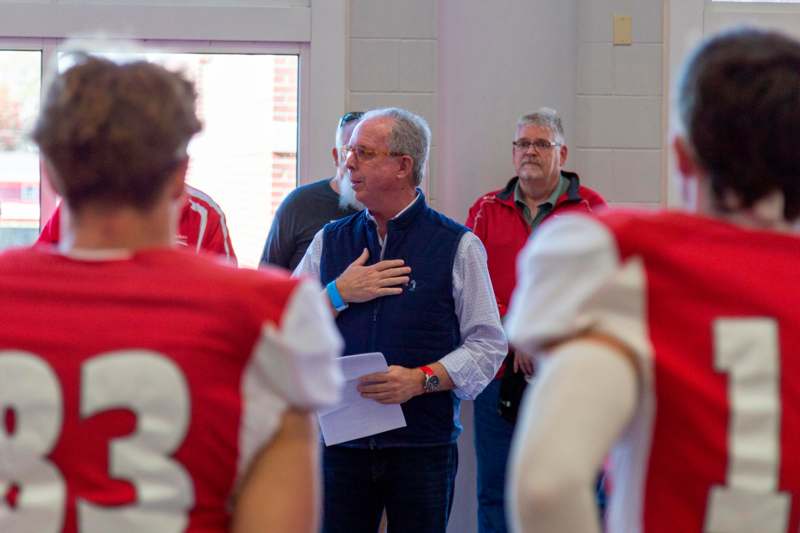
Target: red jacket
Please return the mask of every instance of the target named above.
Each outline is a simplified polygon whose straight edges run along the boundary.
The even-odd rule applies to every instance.
[[[210,252],[224,256],[235,264],[236,258],[223,212],[219,206],[208,195],[197,189],[186,184],[186,198],[180,216],[177,240],[180,245],[186,246],[198,252]],[[60,234],[60,203],[43,228],[36,243],[55,244],[59,242]]]
[[[516,258],[526,243],[531,233],[531,229],[524,217],[521,208],[514,203],[514,191],[519,177],[513,177],[503,189],[491,192],[478,198],[470,209],[466,223],[481,240],[485,246],[488,258],[488,267],[501,318],[506,313],[512,292],[516,284]],[[578,174],[562,171],[562,175],[570,181],[567,191],[559,197],[553,209],[543,220],[571,211],[590,212],[597,208],[606,206],[605,200],[597,192],[580,185]],[[498,375],[502,375],[502,367]]]

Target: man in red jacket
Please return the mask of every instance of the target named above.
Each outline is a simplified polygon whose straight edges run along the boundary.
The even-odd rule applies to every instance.
[[[567,159],[568,151],[560,118],[555,110],[544,108],[519,118],[512,150],[513,163],[517,174],[504,188],[481,196],[470,209],[466,224],[482,241],[487,251],[489,271],[501,317],[505,315],[511,294],[516,284],[516,258],[531,234],[545,220],[569,211],[589,211],[606,205],[605,200],[596,192],[581,185],[577,174],[562,170]],[[530,375],[533,369],[530,363],[514,361],[513,353],[510,353],[493,382],[475,399],[475,442],[478,471],[478,511],[479,533],[505,533],[507,529],[503,505],[506,463],[512,435],[517,404],[503,399],[504,404],[500,405],[501,380],[507,364],[513,361],[514,370]]]

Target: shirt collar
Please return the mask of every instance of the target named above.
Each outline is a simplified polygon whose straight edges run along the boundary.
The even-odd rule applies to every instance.
[[[569,180],[560,173],[558,183],[551,194],[545,202],[538,204],[540,206],[547,204],[554,206],[557,202],[558,198],[565,193],[569,186]],[[518,180],[514,188],[514,198],[515,202],[527,207],[520,185],[519,180]]]
[[[418,188],[415,198],[403,209],[390,220],[396,220],[411,209],[420,199],[422,195]],[[380,259],[383,260],[383,256],[385,249],[386,240],[386,236],[382,237],[376,231],[381,251]],[[367,218],[377,225],[376,221],[368,209],[364,209]],[[388,237],[388,231],[387,234]]]
[[[392,220],[398,219],[401,216],[413,206],[421,196],[418,190],[416,195],[412,201],[391,219]],[[368,209],[365,209],[366,216],[374,222],[375,220],[373,216]]]

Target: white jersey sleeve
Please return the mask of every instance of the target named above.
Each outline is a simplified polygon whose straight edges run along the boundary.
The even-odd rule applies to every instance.
[[[595,533],[600,531],[594,494],[592,489],[594,479],[611,445],[631,418],[637,399],[637,383],[634,368],[611,347],[594,341],[574,341],[560,346],[540,367],[535,387],[525,397],[515,432],[509,468],[509,510],[515,531],[522,533],[558,533],[564,531],[579,533]]]
[[[534,354],[545,344],[572,336],[597,324],[598,316],[594,313],[592,302],[619,271],[619,261],[615,240],[609,229],[599,221],[584,215],[565,215],[543,225],[518,256],[517,269],[517,285],[512,295],[509,311],[505,318],[505,326],[510,344],[523,353]]]
[[[649,364],[652,352],[646,324],[646,277],[641,257],[631,256],[622,261],[614,232],[600,220],[586,216],[568,214],[544,225],[518,257],[518,279],[505,324],[510,343],[523,353],[541,356],[539,374],[531,394],[527,394],[515,434],[512,464],[512,516],[520,532],[537,531],[599,531],[592,494],[587,489],[612,443],[625,430],[639,438],[646,433],[652,397]],[[561,343],[579,337],[587,331],[619,341],[637,356],[640,373],[613,346],[590,339]],[[624,493],[643,493],[638,481],[630,483],[634,490],[624,490],[617,484],[611,514]],[[639,452],[621,446],[628,465],[641,465]]]
[[[278,325],[268,323],[263,326],[260,338],[256,345],[242,382],[243,410],[239,439],[240,451],[238,473],[242,476],[251,460],[266,442],[270,441],[278,426],[285,410],[290,407],[315,410],[338,403],[344,381],[338,360],[343,348],[343,343],[323,296],[319,283],[311,279],[305,279],[299,283],[291,295]]]
[[[338,361],[343,348],[343,341],[336,327],[318,282],[311,279],[303,279],[295,290],[288,303],[281,322],[277,327],[273,324],[265,324],[254,355],[269,386],[290,404],[301,408],[316,409],[334,404],[338,401],[343,379]]]

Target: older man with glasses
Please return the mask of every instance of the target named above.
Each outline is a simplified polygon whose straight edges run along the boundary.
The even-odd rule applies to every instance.
[[[315,234],[328,222],[353,214],[363,208],[353,197],[352,190],[345,184],[342,189],[342,179],[345,169],[342,147],[348,143],[353,130],[363,113],[358,111],[345,113],[340,119],[335,134],[335,144],[331,151],[336,170],[336,175],[297,188],[286,197],[277,210],[265,244],[261,259],[261,264],[271,264],[293,270],[301,260]]]
[[[517,174],[504,188],[481,196],[470,209],[466,224],[483,242],[487,252],[489,269],[500,314],[505,315],[512,292],[516,284],[516,257],[531,235],[544,220],[567,211],[591,211],[606,204],[597,192],[581,185],[577,174],[563,170],[568,151],[560,118],[555,110],[543,108],[519,118],[512,147],[513,163]],[[474,401],[475,441],[478,472],[478,517],[480,533],[503,533],[507,531],[504,508],[504,496],[506,464],[519,402],[526,383],[525,377],[533,373],[532,363],[519,362],[510,351],[497,377]]]
[[[323,457],[325,486],[324,533],[375,533],[384,506],[390,531],[401,533],[445,533],[452,503],[458,459],[456,441],[460,432],[459,399],[474,399],[493,378],[507,350],[488,273],[484,246],[468,229],[429,208],[419,187],[425,171],[430,145],[430,130],[422,118],[402,109],[381,109],[368,112],[361,119],[346,150],[347,175],[358,201],[365,205],[365,211],[329,224],[317,234],[294,274],[318,275],[327,291],[345,342],[345,355],[382,351],[389,365],[387,372],[362,375],[359,390],[363,397],[385,404],[401,404],[407,426],[325,448]]]

